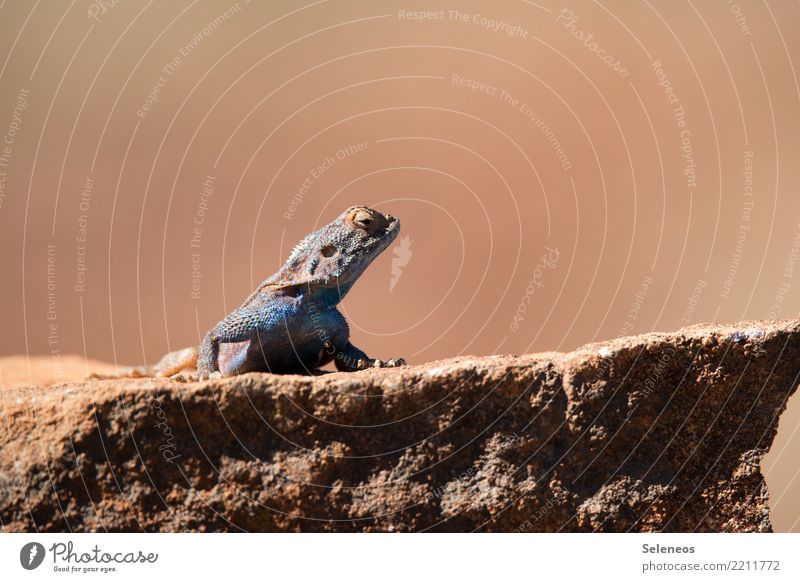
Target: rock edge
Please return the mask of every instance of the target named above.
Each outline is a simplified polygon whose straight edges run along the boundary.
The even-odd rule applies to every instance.
[[[759,463],[775,437],[778,419],[798,383],[800,368],[800,321],[764,321],[722,325],[704,325],[587,345],[572,352],[512,356],[462,357],[403,368],[309,377],[254,374],[190,384],[153,379],[91,381],[3,390],[3,427],[0,431],[0,525],[8,531],[771,531],[767,490]]]

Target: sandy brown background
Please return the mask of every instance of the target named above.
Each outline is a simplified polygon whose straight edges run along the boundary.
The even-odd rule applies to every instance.
[[[590,341],[710,321],[797,317],[800,310],[800,194],[800,87],[798,83],[800,4],[793,1],[509,2],[142,2],[34,2],[9,0],[0,5],[0,202],[0,244],[3,250],[0,354],[53,354],[75,354],[120,363],[152,362],[165,351],[197,343],[201,335],[279,266],[296,240],[353,204],[368,204],[400,216],[407,241],[378,260],[343,303],[357,345],[378,356],[404,355],[412,364],[454,355],[566,350]],[[800,530],[800,401],[794,398],[767,464],[776,530]],[[437,11],[421,22],[410,11]]]

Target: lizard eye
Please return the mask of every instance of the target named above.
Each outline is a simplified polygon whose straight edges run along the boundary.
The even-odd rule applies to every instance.
[[[366,230],[372,225],[373,221],[373,216],[371,212],[367,210],[363,209],[356,210],[350,217],[350,220],[353,226],[357,228]]]
[[[336,254],[337,250],[335,246],[331,245],[325,245],[325,246],[321,248],[320,252],[323,257],[328,258],[329,258]]]

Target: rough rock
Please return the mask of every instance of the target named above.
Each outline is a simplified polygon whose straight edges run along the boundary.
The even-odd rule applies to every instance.
[[[88,381],[30,388],[4,388],[0,440],[0,521],[3,531],[608,531],[770,531],[768,495],[759,463],[775,437],[778,418],[797,385],[800,368],[800,322],[772,321],[715,326],[696,326],[673,333],[655,333],[588,345],[570,353],[458,358],[403,368],[302,377],[256,374],[188,384],[158,379]]]

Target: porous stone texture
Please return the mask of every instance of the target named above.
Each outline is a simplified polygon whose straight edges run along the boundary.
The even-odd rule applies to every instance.
[[[770,531],[768,495],[759,463],[775,437],[778,418],[798,383],[800,368],[800,322],[771,321],[696,326],[673,333],[655,333],[588,345],[570,353],[546,353],[518,356],[464,357],[401,368],[303,377],[252,373],[236,377],[186,384],[163,379],[97,380],[27,388],[3,386],[0,437],[0,520],[3,531],[498,531]]]

